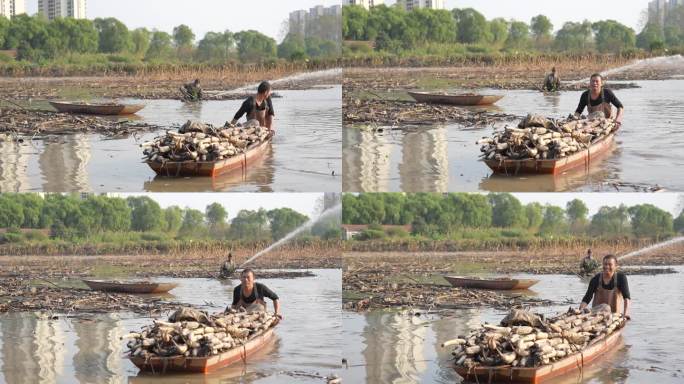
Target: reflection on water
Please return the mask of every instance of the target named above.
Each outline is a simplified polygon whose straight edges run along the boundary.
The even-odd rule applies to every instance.
[[[343,317],[345,346],[343,352],[350,365],[341,372],[345,382],[362,383],[450,383],[462,381],[453,369],[450,350],[438,346],[444,341],[469,332],[484,322],[498,323],[506,313],[488,308],[455,310],[443,316],[424,314],[418,317],[406,312],[373,311],[363,314],[344,312]],[[684,330],[681,317],[684,312],[684,281],[681,277],[684,267],[676,266],[677,274],[661,275],[629,275],[629,282],[632,299],[632,319],[624,330],[621,343],[595,363],[587,367],[577,374],[573,373],[548,382],[554,384],[587,383],[682,383],[684,374],[680,369],[684,364],[684,357],[681,353],[681,335]],[[578,304],[588,285],[588,279],[564,275],[534,275],[540,281],[535,287],[541,298],[557,301],[571,300]],[[547,315],[567,310],[567,304],[534,309]],[[524,274],[520,278],[532,277]]]
[[[616,95],[626,107],[622,127],[616,138],[616,150],[587,169],[576,169],[557,176],[491,177],[492,173],[485,163],[479,161],[480,151],[475,142],[484,136],[492,136],[492,127],[466,127],[456,124],[414,129],[418,131],[445,130],[441,142],[446,144],[445,170],[441,171],[425,166],[419,168],[423,171],[397,172],[398,164],[421,164],[426,158],[423,151],[420,156],[403,151],[414,142],[401,140],[408,133],[358,133],[356,128],[343,127],[343,154],[345,171],[343,179],[344,191],[436,191],[441,190],[462,191],[599,191],[610,189],[615,182],[645,187],[658,185],[669,190],[684,190],[684,153],[675,149],[684,146],[684,106],[683,80],[638,81],[639,88],[617,90]],[[539,91],[509,90],[497,104],[502,112],[522,117],[531,112],[557,118],[565,117],[576,109],[581,91],[568,91],[555,95],[545,95]],[[439,182],[426,182],[425,177],[435,177],[440,176]],[[516,124],[518,120],[507,123],[496,123],[497,127]],[[401,152],[405,157],[396,154]]]
[[[447,190],[449,174],[447,143],[447,132],[445,127],[397,131],[374,132],[358,128],[347,127],[343,128],[343,144],[344,170],[343,187],[344,191],[371,192],[400,190],[410,192],[426,191],[443,192]]]
[[[339,192],[341,167],[341,85],[330,88],[299,91],[277,91],[284,97],[274,100],[276,134],[272,142],[271,153],[261,158],[263,169],[256,163],[245,175],[230,175],[213,180],[204,178],[166,179],[159,180],[151,169],[141,161],[142,151],[138,144],[152,139],[163,132],[156,132],[115,139],[104,139],[98,135],[69,135],[46,141],[27,141],[20,143],[0,140],[0,191],[29,191],[64,192],[95,191],[99,192],[151,190],[156,191],[320,191]],[[188,120],[199,120],[219,126],[230,120],[241,104],[242,100],[207,101],[200,103],[184,103],[174,100],[141,100],[129,99],[130,102],[147,104],[136,116],[142,121],[174,129]]]
[[[297,376],[295,381],[287,372],[301,371],[311,374],[318,373],[326,375],[339,370],[341,358],[340,351],[342,326],[340,318],[341,298],[341,272],[337,270],[311,270],[316,276],[294,279],[258,279],[280,295],[285,320],[276,328],[274,344],[251,357],[246,365],[238,364],[209,374],[162,376],[143,374],[128,360],[123,358],[127,342],[118,339],[123,335],[150,323],[151,319],[128,314],[86,315],[79,318],[62,316],[56,321],[39,320],[31,313],[0,314],[0,383],[73,383],[134,383],[276,383],[289,382],[320,383],[320,379]],[[233,282],[222,282],[211,279],[169,279],[164,280],[180,283],[171,299],[196,305],[211,313],[223,310],[231,301]]]

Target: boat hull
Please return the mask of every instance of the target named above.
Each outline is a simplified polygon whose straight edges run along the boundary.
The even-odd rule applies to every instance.
[[[90,289],[99,291],[142,294],[159,293],[165,293],[173,289],[179,285],[175,283],[150,283],[146,282],[130,283],[121,283],[93,280],[82,280]]]
[[[538,384],[548,380],[573,373],[579,373],[588,365],[602,357],[613,347],[617,345],[621,337],[622,329],[617,330],[606,338],[598,340],[580,352],[562,359],[550,364],[534,368],[517,368],[508,366],[494,367],[478,367],[470,369],[463,367],[456,367],[456,372],[468,382],[476,382],[485,383],[489,382],[506,383],[521,383]]]
[[[74,103],[56,102],[50,102],[51,105],[60,112],[67,113],[83,114],[106,115],[126,115],[133,114],[144,108],[146,105],[136,104],[123,104],[101,105],[95,105]]]
[[[491,279],[478,279],[450,276],[443,276],[453,287],[498,290],[516,290],[527,289],[538,282],[540,280],[528,279],[503,279],[499,280]]]
[[[609,154],[613,144],[615,134],[612,133],[600,139],[585,150],[573,154],[564,158],[544,160],[536,159],[513,160],[509,159],[500,161],[494,160],[483,160],[487,165],[491,169],[496,173],[509,175],[526,174],[558,174],[576,168],[583,167],[588,170],[593,161],[597,161],[605,157]]]
[[[240,171],[245,174],[249,166],[259,161],[262,156],[266,153],[271,143],[272,137],[272,132],[267,139],[260,143],[248,148],[244,153],[230,157],[231,158],[210,162],[189,161],[179,162],[169,161],[163,162],[147,161],[148,166],[160,176],[177,177],[197,176],[210,177],[214,177]]]
[[[417,92],[408,92],[408,94],[418,102],[467,106],[490,105],[504,97],[501,95],[445,95]]]
[[[147,359],[140,357],[130,357],[131,362],[135,365],[142,371],[150,372],[160,374],[176,372],[189,373],[208,373],[221,368],[226,367],[238,362],[247,363],[247,358],[272,343],[274,339],[274,328],[272,327],[260,335],[253,338],[244,345],[230,350],[221,354],[207,357],[186,357],[182,356],[165,358],[161,357],[154,357]]]

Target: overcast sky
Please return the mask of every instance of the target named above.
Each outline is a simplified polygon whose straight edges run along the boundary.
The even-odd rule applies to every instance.
[[[260,0],[256,1],[196,0],[192,1],[174,0],[86,0],[86,14],[89,19],[112,17],[119,19],[131,29],[140,27],[153,28],[171,33],[174,27],[181,24],[190,26],[199,41],[208,31],[221,32],[228,30],[235,32],[252,29],[257,30],[279,41],[282,22],[288,18],[290,12],[300,9],[309,9],[316,5],[328,6],[341,4],[341,0]],[[26,0],[27,14],[37,13],[38,0]]]
[[[113,193],[112,196],[119,196],[125,198],[129,196],[148,196],[158,202],[164,208],[174,205],[183,208],[187,207],[205,211],[206,206],[215,202],[222,204],[227,211],[229,219],[235,217],[240,210],[257,210],[261,208],[268,210],[276,208],[290,208],[312,218],[316,213],[317,203],[324,193],[118,193]]]
[[[601,206],[618,206],[622,204],[629,206],[648,203],[656,206],[671,213],[674,217],[679,214],[683,207],[680,205],[680,201],[684,204],[684,195],[677,193],[513,193],[521,202],[525,204],[536,201],[542,204],[550,204],[562,207],[564,208],[567,202],[576,198],[581,199],[588,206],[590,215],[595,214]]]
[[[586,19],[592,22],[602,20],[611,19],[616,20],[634,29],[637,33],[640,31],[639,22],[641,12],[647,8],[649,0],[604,0],[600,1],[594,0],[553,1],[545,0],[445,0],[446,9],[461,8],[473,8],[480,12],[489,20],[500,17],[522,21],[529,23],[531,18],[541,13],[550,18],[556,31],[561,28],[564,23],[570,21],[577,22]],[[394,4],[396,0],[386,0],[386,4]]]

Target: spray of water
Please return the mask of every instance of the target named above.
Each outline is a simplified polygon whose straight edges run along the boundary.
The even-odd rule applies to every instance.
[[[618,260],[623,260],[628,258],[637,256],[641,254],[646,253],[655,249],[668,246],[679,242],[684,241],[684,236],[680,236],[660,243],[654,244],[644,248],[629,253],[619,257]]]
[[[262,255],[279,246],[287,242],[299,234],[306,230],[310,228],[316,223],[326,218],[341,214],[342,206],[340,202],[338,204],[327,210],[321,213],[321,215],[315,218],[311,219],[282,238],[268,247],[260,251],[254,255],[246,261],[239,266],[242,268],[249,263],[253,261]]]
[[[644,67],[664,67],[681,66],[684,61],[684,57],[680,55],[675,55],[671,56],[662,56],[638,60],[632,63],[619,67],[613,68],[600,73],[606,77],[611,75],[617,73],[627,70]],[[569,83],[572,85],[588,83],[590,79],[589,77]]]
[[[291,81],[306,80],[319,78],[323,78],[331,76],[342,76],[342,68],[332,68],[334,69],[323,70],[312,72],[300,73],[288,76],[277,80],[271,81],[271,83],[275,88],[280,83],[286,83]],[[229,94],[234,93],[241,93],[254,91],[258,87],[259,83],[255,83],[253,84],[249,84],[239,88],[232,90],[220,93],[219,95]]]

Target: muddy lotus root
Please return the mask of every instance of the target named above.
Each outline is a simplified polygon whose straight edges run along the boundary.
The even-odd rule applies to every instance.
[[[593,340],[601,336],[608,335],[623,327],[625,319],[619,314],[602,311],[593,311],[589,313],[582,313],[571,307],[566,313],[548,319],[530,314],[529,318],[535,319],[535,324],[523,324],[519,322],[511,326],[485,324],[469,334],[444,342],[443,346],[454,346],[452,353],[456,365],[471,368],[477,366],[497,366],[534,367],[548,364],[581,351]],[[523,318],[519,310],[508,315],[504,320],[514,317],[518,319]],[[538,324],[536,319],[543,319]]]
[[[165,135],[157,137],[151,141],[141,144],[145,161],[161,162],[172,161],[177,162],[214,161],[226,159],[244,152],[251,145],[265,141],[269,133],[268,128],[250,125],[245,127],[233,127],[227,126],[216,128],[210,124],[188,121],[177,132],[167,131]]]
[[[556,159],[565,157],[584,150],[599,139],[613,132],[616,128],[615,120],[603,118],[578,120],[571,118],[564,120],[554,120],[535,115],[529,115],[515,127],[505,127],[503,131],[495,132],[492,137],[484,137],[476,143],[481,146],[482,159],[502,161],[508,159],[516,160],[533,159]]]
[[[275,325],[277,318],[272,314],[264,312],[241,312],[231,310],[227,312],[208,316],[198,316],[198,321],[187,320],[170,321],[177,318],[187,319],[188,309],[184,308],[175,312],[168,321],[155,320],[152,325],[143,326],[140,332],[132,332],[122,338],[130,339],[127,344],[129,356],[146,358],[153,357],[170,357],[174,356],[201,357],[216,355],[245,344],[251,339],[261,334],[266,330]],[[183,311],[181,317],[178,311]]]

